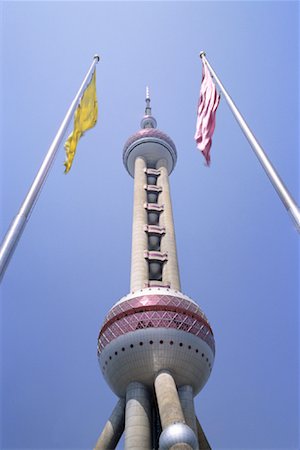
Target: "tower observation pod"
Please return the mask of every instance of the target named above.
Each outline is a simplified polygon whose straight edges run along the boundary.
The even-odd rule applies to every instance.
[[[206,317],[196,302],[181,292],[169,180],[176,163],[177,155],[176,147],[171,138],[157,128],[157,123],[151,112],[149,91],[147,87],[145,114],[141,122],[141,129],[126,141],[123,152],[124,166],[134,180],[134,193],[131,266],[131,284],[130,293],[117,302],[109,311],[100,330],[98,341],[98,355],[101,371],[109,386],[119,399],[96,444],[95,450],[110,450],[115,448],[123,432],[125,432],[125,450],[198,450],[210,448],[194,410],[194,398],[201,390],[209,378],[214,361],[215,347],[213,333]]]

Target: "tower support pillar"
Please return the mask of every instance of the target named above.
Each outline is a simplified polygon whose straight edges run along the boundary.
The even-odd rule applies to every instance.
[[[147,235],[143,228],[147,223],[147,212],[144,205],[147,201],[147,193],[144,187],[146,183],[146,175],[145,171],[146,167],[146,163],[143,157],[137,157],[135,160],[134,183],[134,203],[133,214],[132,237],[131,275],[131,291],[144,288],[145,281],[148,281],[148,263],[144,256],[144,251],[148,248]]]
[[[186,424],[182,408],[180,402],[175,382],[171,374],[167,371],[161,371],[157,376],[154,383],[161,423],[163,431],[159,442],[161,450],[193,450],[197,449],[197,439],[192,429]]]
[[[126,395],[125,426],[125,450],[152,450],[151,419],[152,412],[147,388],[141,383],[137,382],[133,382],[128,385]]]
[[[206,437],[199,421],[197,417],[196,416],[197,433],[198,437],[199,445],[200,450],[211,450],[210,444],[209,443]]]
[[[181,405],[179,399],[177,390],[175,382],[171,374],[167,371],[161,371],[157,376],[154,382],[161,423],[163,430],[173,423],[181,422],[184,423],[185,421]]]
[[[178,388],[178,392],[186,423],[193,431],[195,434],[196,437],[197,435],[197,428],[195,411],[194,406],[194,399],[193,390],[192,386],[186,385],[185,385]]]
[[[95,446],[94,450],[105,450],[109,449],[111,450],[115,449],[122,434],[124,430],[125,408],[125,399],[120,399],[114,409],[110,417],[105,425],[103,430]]]
[[[160,218],[160,225],[165,227],[166,232],[161,241],[161,252],[168,252],[168,258],[167,263],[164,264],[163,269],[163,281],[170,282],[171,288],[176,290],[180,290],[180,283],[178,266],[176,245],[172,206],[171,200],[169,180],[167,165],[166,159],[160,159],[157,164],[157,169],[161,170],[157,181],[157,185],[162,187],[162,191],[160,195],[161,203],[163,204],[164,208]]]

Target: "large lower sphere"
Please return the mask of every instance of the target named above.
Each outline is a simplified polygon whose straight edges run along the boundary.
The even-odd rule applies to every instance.
[[[98,352],[99,362],[103,375],[113,391],[120,397],[125,396],[127,384],[135,380],[152,388],[156,374],[161,370],[167,369],[171,372],[177,386],[191,385],[195,396],[202,389],[209,376],[213,367],[215,349],[213,334],[209,324],[203,313],[195,302],[180,292],[165,288],[147,288],[128,295],[115,304],[108,314],[100,331],[98,343]]]

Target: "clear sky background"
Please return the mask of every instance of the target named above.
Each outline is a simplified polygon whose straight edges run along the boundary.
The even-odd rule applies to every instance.
[[[299,449],[299,391],[298,236],[291,220],[253,153],[223,98],[219,106],[211,156],[212,165],[208,169],[194,142],[197,103],[201,78],[200,50],[206,50],[208,58],[258,138],[292,194],[299,201],[299,2],[277,2],[1,2],[1,132],[1,232],[3,236],[20,205],[95,54],[102,56],[97,68],[99,119],[97,126],[81,139],[72,171],[66,176],[63,172],[64,150],[60,150],[36,206],[2,283],[1,304],[1,449],[92,449],[117,400],[103,380],[96,358],[97,336],[105,315],[115,302],[129,291],[133,182],[122,165],[122,150],[126,139],[137,130],[144,111],[145,86],[149,83],[153,112],[159,128],[171,136],[177,146],[178,163],[170,179],[182,286],[182,291],[197,301],[210,320],[216,339],[215,365],[208,383],[195,400],[197,413],[213,449],[289,449]]]

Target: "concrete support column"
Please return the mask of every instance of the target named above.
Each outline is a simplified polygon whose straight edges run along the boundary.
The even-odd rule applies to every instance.
[[[197,417],[196,416],[197,434],[198,434],[199,448],[201,450],[211,450],[211,448],[207,439],[201,426],[199,421]]]
[[[120,399],[114,409],[110,417],[105,425],[103,430],[95,446],[94,450],[106,450],[110,449],[111,450],[115,449],[124,430],[125,414],[125,399]]]
[[[194,407],[193,390],[192,386],[187,385],[179,387],[178,392],[185,419],[186,422],[194,432],[197,437],[197,431],[196,418],[195,411]]]
[[[186,424],[192,429],[195,434],[196,438],[197,436],[197,428],[195,411],[194,406],[194,399],[193,390],[192,386],[188,385],[186,385],[178,388],[178,392],[180,401],[185,419]]]
[[[154,383],[161,423],[163,431],[160,438],[160,450],[189,450],[197,448],[196,437],[190,427],[185,424],[185,420],[174,379],[168,371],[161,371],[157,376]]]
[[[179,398],[175,382],[171,374],[167,371],[161,371],[157,376],[154,383],[158,406],[162,428],[163,430],[173,423],[180,422],[185,423],[184,415],[182,409]]]
[[[152,412],[149,398],[149,394],[145,386],[138,382],[133,382],[128,385],[126,395],[125,427],[125,450],[152,450],[151,427],[151,418]]]
[[[148,281],[148,265],[147,261],[144,257],[144,252],[148,247],[147,234],[144,230],[144,227],[147,223],[147,212],[143,204],[147,201],[147,193],[144,187],[146,183],[146,173],[145,175],[146,163],[142,157],[137,157],[135,161],[134,182],[134,198],[133,215],[132,238],[131,274],[131,291],[144,288],[145,281]]]
[[[165,227],[166,232],[161,241],[161,252],[168,252],[168,260],[163,266],[163,274],[162,278],[163,282],[170,282],[171,288],[176,290],[180,290],[180,282],[176,248],[175,231],[174,226],[172,206],[170,192],[169,179],[166,160],[162,159],[157,162],[157,169],[161,170],[157,181],[157,185],[162,187],[162,191],[160,194],[160,203],[164,205],[164,210],[160,216],[160,225]]]

